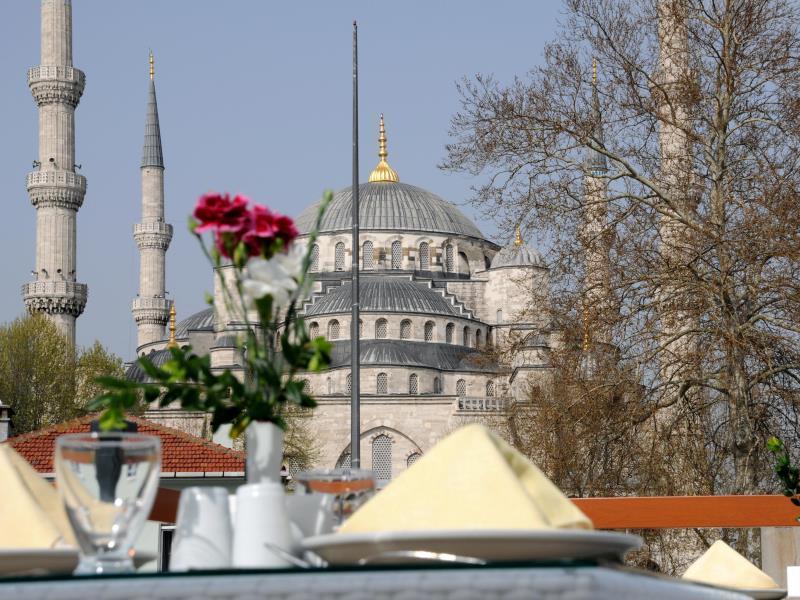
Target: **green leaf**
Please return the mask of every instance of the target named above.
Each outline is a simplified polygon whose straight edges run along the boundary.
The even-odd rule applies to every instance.
[[[187,220],[187,223],[189,231],[196,234],[197,235],[195,231],[196,229],[200,224],[200,222],[196,220],[193,216],[190,215]]]

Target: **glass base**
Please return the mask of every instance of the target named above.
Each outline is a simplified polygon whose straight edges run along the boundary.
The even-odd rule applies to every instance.
[[[76,575],[89,575],[110,574],[131,573],[135,572],[133,560],[127,556],[87,556],[81,555],[79,563],[74,573]]]

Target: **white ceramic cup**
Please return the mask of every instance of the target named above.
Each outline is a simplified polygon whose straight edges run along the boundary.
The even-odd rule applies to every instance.
[[[276,546],[289,553],[293,551],[293,542],[283,486],[275,481],[241,486],[237,489],[233,546],[233,566],[240,568],[262,568],[291,566],[289,562],[269,546]]]
[[[175,529],[170,558],[170,571],[183,571],[191,569],[213,569],[231,567],[232,524],[230,517],[228,494],[227,489],[220,487],[188,487],[181,492]]]
[[[800,597],[800,566],[787,566],[787,586],[788,598],[796,598]]]
[[[333,495],[317,493],[305,494],[297,492],[286,496],[287,507],[289,518],[299,531],[303,538],[330,533],[333,531],[333,514],[332,509]]]

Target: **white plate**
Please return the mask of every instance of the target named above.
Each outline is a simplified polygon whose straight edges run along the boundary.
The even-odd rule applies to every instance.
[[[778,600],[786,597],[787,593],[787,589],[766,589],[744,588],[723,588],[725,589],[749,596],[750,598],[764,600]]]
[[[47,549],[38,549],[0,548],[0,576],[29,575],[58,574],[68,574],[76,569],[79,559],[79,553],[77,549],[71,548]],[[146,563],[157,558],[156,554],[145,552],[137,551],[134,557],[134,563],[137,568]]]
[[[351,534],[330,534],[306,538],[303,543],[305,548],[317,554],[333,565],[352,565],[365,558],[377,558],[380,553],[415,550],[445,553],[482,559],[490,562],[603,558],[619,558],[628,551],[642,546],[642,539],[634,535],[613,532],[586,530],[452,530],[430,531],[378,532]]]

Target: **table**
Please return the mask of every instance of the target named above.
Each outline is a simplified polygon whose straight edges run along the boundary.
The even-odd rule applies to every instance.
[[[623,599],[743,599],[743,595],[656,576],[624,568],[612,568],[589,564],[565,565],[512,565],[440,567],[433,566],[337,568],[302,570],[191,572],[185,574],[159,573],[96,577],[58,577],[22,578],[0,580],[0,600],[88,600],[96,598],[107,600],[184,600],[199,598],[218,600],[414,600],[427,598],[441,600],[520,600],[532,598],[568,600]]]

